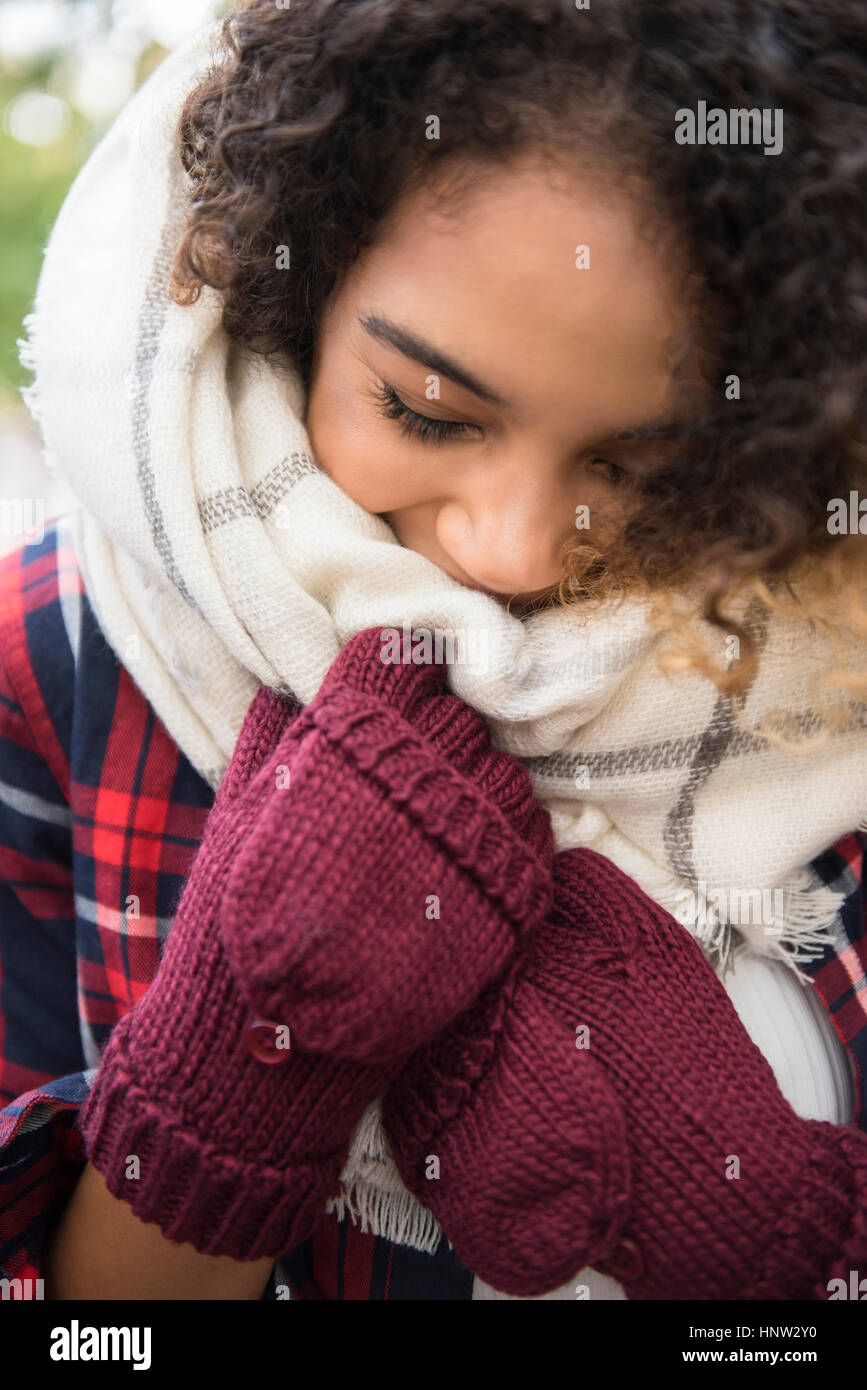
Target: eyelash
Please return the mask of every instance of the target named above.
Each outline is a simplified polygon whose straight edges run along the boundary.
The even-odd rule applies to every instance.
[[[463,422],[445,421],[423,416],[412,410],[400,399],[394,389],[387,383],[381,382],[375,392],[375,398],[379,403],[380,413],[387,417],[398,421],[404,434],[425,443],[432,442],[441,442],[463,435],[465,431],[471,431],[480,428]]]
[[[603,464],[609,472],[609,481],[615,486],[621,485],[629,475],[627,470],[621,466],[611,461],[601,457],[595,457],[589,461],[590,465],[597,464]]]
[[[397,420],[405,436],[417,439],[424,443],[439,443],[459,437],[465,432],[481,428],[464,422],[444,421],[421,415],[409,408],[400,398],[392,386],[384,381],[380,381],[374,392],[380,413],[387,418]],[[628,471],[612,461],[599,457],[590,460],[590,464],[602,463],[609,472],[609,481],[616,487],[628,476]]]

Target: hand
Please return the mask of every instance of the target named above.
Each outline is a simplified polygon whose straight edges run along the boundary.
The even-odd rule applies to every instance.
[[[782,1095],[769,1065],[744,1029],[719,979],[690,935],[609,860],[589,850],[570,850],[554,858],[554,908],[510,972],[500,1003],[494,987],[456,1024],[413,1058],[383,1099],[383,1120],[403,1181],[435,1214],[464,1264],[503,1292],[532,1297],[560,1286],[588,1264],[621,1280],[629,1298],[774,1299],[827,1298],[829,1281],[867,1263],[867,1135],[853,1128],[800,1119]],[[440,1157],[440,1181],[425,1180],[425,1154]]]
[[[491,747],[481,718],[441,689],[443,673],[417,668],[394,673],[380,668],[375,629],[348,643],[306,711],[263,687],[252,702],[177,908],[157,974],[140,1000],[114,1027],[79,1124],[90,1159],[113,1195],[129,1202],[140,1219],[157,1223],[169,1239],[191,1242],[201,1252],[251,1259],[279,1255],[308,1236],[328,1197],[336,1195],[352,1132],[368,1104],[386,1088],[418,1040],[460,1011],[475,980],[499,969],[522,930],[541,920],[552,893],[546,855],[553,856],[550,821],[533,800],[525,769]],[[425,989],[424,954],[438,963],[450,951],[444,983],[433,974],[414,1018],[390,1021],[391,990]],[[383,834],[399,856],[392,880],[376,857]],[[438,921],[425,918],[422,886],[436,892],[445,906]],[[403,713],[369,691],[380,689]]]
[[[550,906],[553,838],[549,814],[535,801],[528,772],[515,758],[492,747],[483,718],[446,689],[444,666],[383,663],[379,629],[367,629],[345,646],[317,694],[281,743],[278,759],[289,769],[288,787],[275,790],[273,762],[261,771],[249,790],[259,803],[254,822],[236,850],[221,916],[222,937],[237,977],[255,1010],[267,1018],[291,1020],[295,1040],[304,1050],[364,1062],[405,1056],[468,1007],[488,981],[502,974],[522,937],[539,924]]]

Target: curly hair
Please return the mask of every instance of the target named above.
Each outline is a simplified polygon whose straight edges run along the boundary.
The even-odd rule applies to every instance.
[[[694,305],[708,399],[663,464],[642,479],[640,506],[604,551],[577,544],[566,555],[557,601],[640,589],[656,595],[699,575],[701,615],[718,629],[739,635],[744,660],[724,671],[700,653],[693,659],[722,689],[737,690],[754,674],[756,652],[749,628],[722,612],[721,603],[750,585],[770,606],[866,636],[864,546],[859,535],[830,535],[829,503],[866,488],[867,288],[865,257],[867,138],[863,107],[867,80],[867,6],[856,0],[602,0],[585,9],[568,0],[298,0],[285,10],[268,0],[252,0],[227,16],[219,33],[224,53],[185,102],[176,138],[191,185],[191,205],[173,269],[172,292],[178,304],[193,303],[204,283],[224,292],[224,330],[251,350],[288,361],[308,385],[320,309],[344,269],[372,242],[403,194],[442,168],[453,176],[455,197],[478,163],[500,164],[527,150],[550,151],[599,171],[642,198],[648,236],[672,229],[684,251],[682,284]],[[774,155],[750,143],[682,144],[675,139],[676,112],[716,107],[782,110],[785,147]],[[289,246],[293,274],[274,271],[277,247]],[[439,139],[427,138],[431,113],[440,115]]]

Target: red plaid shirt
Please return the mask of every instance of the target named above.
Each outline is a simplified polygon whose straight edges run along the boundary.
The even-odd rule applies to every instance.
[[[43,540],[0,559],[0,1106],[0,1277],[22,1280],[22,1296],[38,1296],[43,1246],[87,1159],[76,1123],[113,1025],[140,998],[155,974],[176,903],[202,835],[214,794],[185,757],[103,638],[84,591],[66,517],[48,525]],[[471,1299],[473,1278],[443,1240],[432,1256],[362,1233],[348,1220],[324,1215],[312,1237],[276,1261],[263,1299]],[[856,1065],[855,1123],[867,1130],[867,939],[862,885],[866,836],[853,831],[813,862],[822,879],[847,893],[833,947],[805,968]]]

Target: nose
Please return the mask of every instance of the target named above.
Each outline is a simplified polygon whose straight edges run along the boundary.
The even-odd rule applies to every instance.
[[[439,543],[470,580],[484,588],[507,594],[531,594],[558,583],[562,575],[562,552],[574,523],[565,486],[539,479],[538,463],[535,470],[526,467],[522,476],[505,479],[501,475],[444,502],[438,511],[436,531]]]

